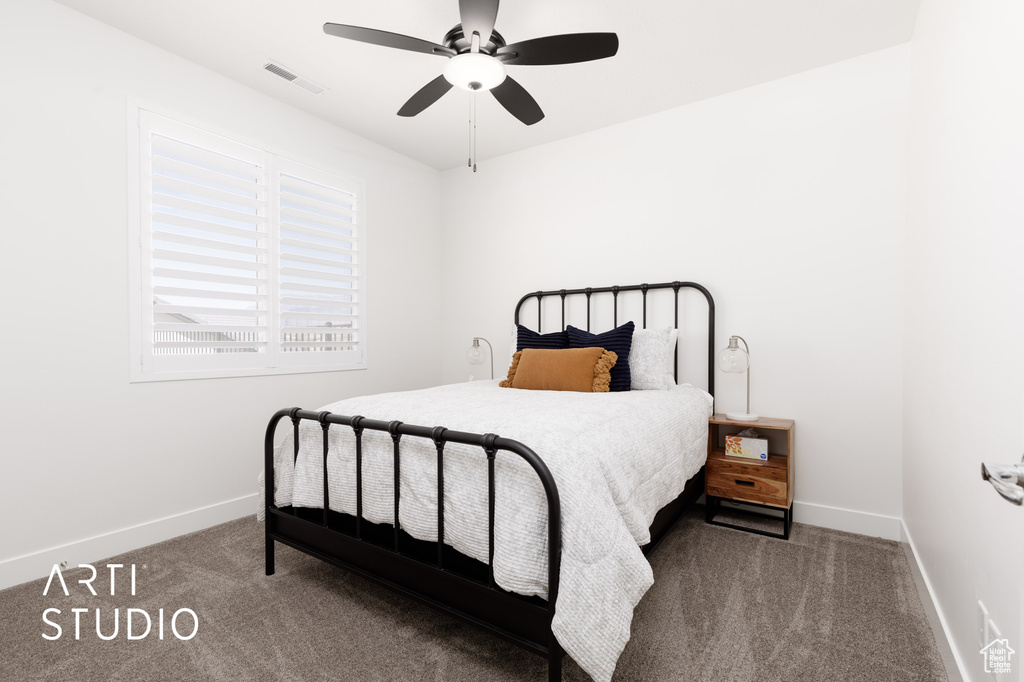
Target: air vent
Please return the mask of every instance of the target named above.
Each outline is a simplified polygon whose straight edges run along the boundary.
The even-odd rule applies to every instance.
[[[320,94],[326,91],[326,88],[310,80],[300,76],[283,66],[272,61],[270,61],[264,64],[264,69],[314,94]]]
[[[299,77],[292,81],[295,85],[305,89],[314,94],[322,94],[326,89],[316,83],[301,77]]]

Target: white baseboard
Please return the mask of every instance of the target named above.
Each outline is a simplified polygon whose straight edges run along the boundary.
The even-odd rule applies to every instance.
[[[927,595],[934,610],[932,615],[936,617],[941,628],[947,647],[946,651],[940,651],[944,656],[944,660],[951,680],[953,680],[953,671],[949,669],[950,665],[945,656],[951,656],[959,672],[961,680],[969,680],[964,663],[956,647],[946,619],[936,597],[934,590],[925,570],[905,522],[901,521],[901,542],[913,558],[912,569],[923,583],[927,591]],[[934,622],[932,626],[934,631]]]
[[[793,521],[795,522],[897,541],[901,541],[901,530],[902,522],[900,518],[816,504],[794,501],[793,506]],[[760,512],[771,515],[776,515],[782,519],[782,509],[761,508]],[[697,499],[697,504],[706,504],[704,495]],[[732,504],[729,500],[721,500],[726,507]],[[737,501],[736,505],[744,504]]]
[[[901,518],[804,502],[794,501],[793,520],[796,522],[896,541],[901,541]]]
[[[249,515],[255,515],[257,504],[257,493],[243,497],[74,542],[6,560],[0,562],[0,589],[48,576],[54,564],[67,561],[68,566],[74,567],[81,563],[94,563],[109,557]]]

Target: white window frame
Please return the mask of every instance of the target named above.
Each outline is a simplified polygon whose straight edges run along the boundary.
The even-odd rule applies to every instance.
[[[320,170],[268,151],[265,146],[234,140],[179,121],[130,101],[128,115],[129,282],[130,382],[141,382],[253,376],[367,369],[367,333],[365,183],[361,178],[333,171]],[[229,150],[233,156],[260,164],[265,175],[266,208],[267,286],[266,291],[267,343],[264,353],[220,353],[200,355],[153,356],[152,208],[150,202],[149,156],[151,121],[162,130],[172,130],[187,137],[188,141],[215,150]],[[281,321],[279,296],[280,244],[279,181],[281,172],[300,174],[304,180],[354,191],[358,208],[355,235],[357,252],[354,264],[357,295],[357,351],[281,352],[280,331]]]

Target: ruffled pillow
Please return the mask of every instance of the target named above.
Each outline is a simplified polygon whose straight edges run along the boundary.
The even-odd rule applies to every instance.
[[[525,349],[515,353],[506,379],[499,383],[501,387],[538,390],[593,392],[608,392],[611,379],[610,371],[617,361],[617,354],[598,347],[575,349]]]

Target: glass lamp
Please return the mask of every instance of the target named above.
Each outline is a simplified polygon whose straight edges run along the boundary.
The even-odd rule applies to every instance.
[[[720,370],[729,373],[747,373],[746,397],[746,413],[727,412],[726,417],[732,420],[741,421],[754,421],[758,420],[758,415],[750,413],[750,370],[749,347],[746,341],[740,336],[730,336],[728,347],[721,350],[717,357],[717,363]],[[743,341],[744,349],[739,348],[737,341]]]
[[[493,379],[493,353],[491,345],[487,340],[481,337],[473,337],[472,345],[467,352],[467,361],[472,365],[482,365],[484,360],[482,349],[479,344],[481,340],[488,345],[489,351],[488,355],[490,359],[490,378]],[[471,382],[475,377],[472,373],[469,378]]]

